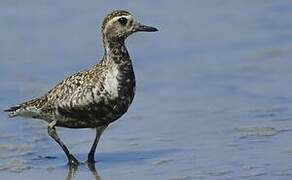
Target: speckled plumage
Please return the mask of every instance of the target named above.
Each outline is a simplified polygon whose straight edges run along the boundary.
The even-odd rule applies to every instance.
[[[77,161],[69,152],[65,145],[60,140],[55,130],[55,126],[71,128],[96,128],[98,139],[104,129],[112,122],[116,120],[124,114],[128,109],[134,97],[135,91],[135,78],[131,60],[124,42],[127,37],[131,34],[138,31],[157,31],[155,28],[141,25],[135,21],[132,15],[126,11],[119,10],[114,11],[107,15],[102,25],[102,29],[103,41],[105,52],[101,62],[87,69],[74,74],[70,76],[58,84],[44,95],[40,97],[23,103],[5,110],[9,112],[10,117],[21,116],[42,119],[49,123],[48,131],[50,135],[58,142],[65,152],[69,160],[69,163]],[[94,144],[89,159],[91,162],[95,149]]]
[[[10,113],[13,117],[17,115],[43,119],[50,122],[56,119],[56,126],[75,128],[94,128],[98,126],[108,124],[117,119],[126,112],[133,99],[135,90],[135,79],[132,65],[130,59],[126,58],[123,60],[125,61],[118,64],[111,60],[103,59],[102,63],[95,65],[88,69],[74,74],[58,84],[51,90],[43,96],[21,104],[17,110]],[[107,77],[116,78],[117,84],[114,84],[118,92],[113,92],[113,89],[108,85],[111,83]],[[118,58],[124,58],[124,56],[119,56]],[[113,74],[113,72],[117,72],[117,74]]]

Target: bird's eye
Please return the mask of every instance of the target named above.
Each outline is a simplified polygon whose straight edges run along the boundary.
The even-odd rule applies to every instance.
[[[127,18],[123,17],[122,17],[118,19],[119,23],[122,25],[126,25],[127,23]]]

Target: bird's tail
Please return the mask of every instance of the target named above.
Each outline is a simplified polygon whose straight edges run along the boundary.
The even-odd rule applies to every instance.
[[[12,118],[18,115],[18,112],[20,108],[21,110],[21,106],[19,105],[17,106],[13,106],[7,109],[4,109],[4,112],[8,112],[9,117]]]
[[[4,110],[4,112],[8,112],[9,117],[12,118],[16,116],[31,117],[37,117],[40,113],[41,104],[42,106],[46,101],[46,97],[44,96],[45,97],[37,98],[33,99],[29,101],[27,101],[18,105],[10,107],[10,108]]]

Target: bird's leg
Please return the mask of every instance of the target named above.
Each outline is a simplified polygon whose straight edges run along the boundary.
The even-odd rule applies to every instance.
[[[70,153],[68,149],[61,139],[60,138],[57,133],[56,128],[55,130],[56,121],[52,121],[48,126],[48,133],[50,136],[51,137],[59,144],[65,153],[68,159],[68,163],[70,166],[73,165],[75,166],[79,164],[77,159],[71,154]]]
[[[107,127],[107,125],[102,125],[104,126],[100,126],[96,128],[96,135],[93,143],[89,153],[88,155],[88,159],[87,162],[91,164],[94,164],[95,162],[94,156],[95,154],[96,148],[102,133],[103,133],[103,132]]]

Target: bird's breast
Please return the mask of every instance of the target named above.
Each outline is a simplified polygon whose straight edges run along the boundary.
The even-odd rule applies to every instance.
[[[105,77],[104,86],[105,91],[108,96],[107,99],[110,103],[116,114],[122,114],[126,112],[132,101],[134,97],[135,91],[135,78],[134,73],[132,67],[126,67],[115,65],[114,65],[111,70]]]
[[[115,99],[119,97],[119,79],[120,73],[118,69],[119,68],[114,67],[113,69],[106,74],[104,84],[104,88],[107,93],[108,94],[110,99]]]

